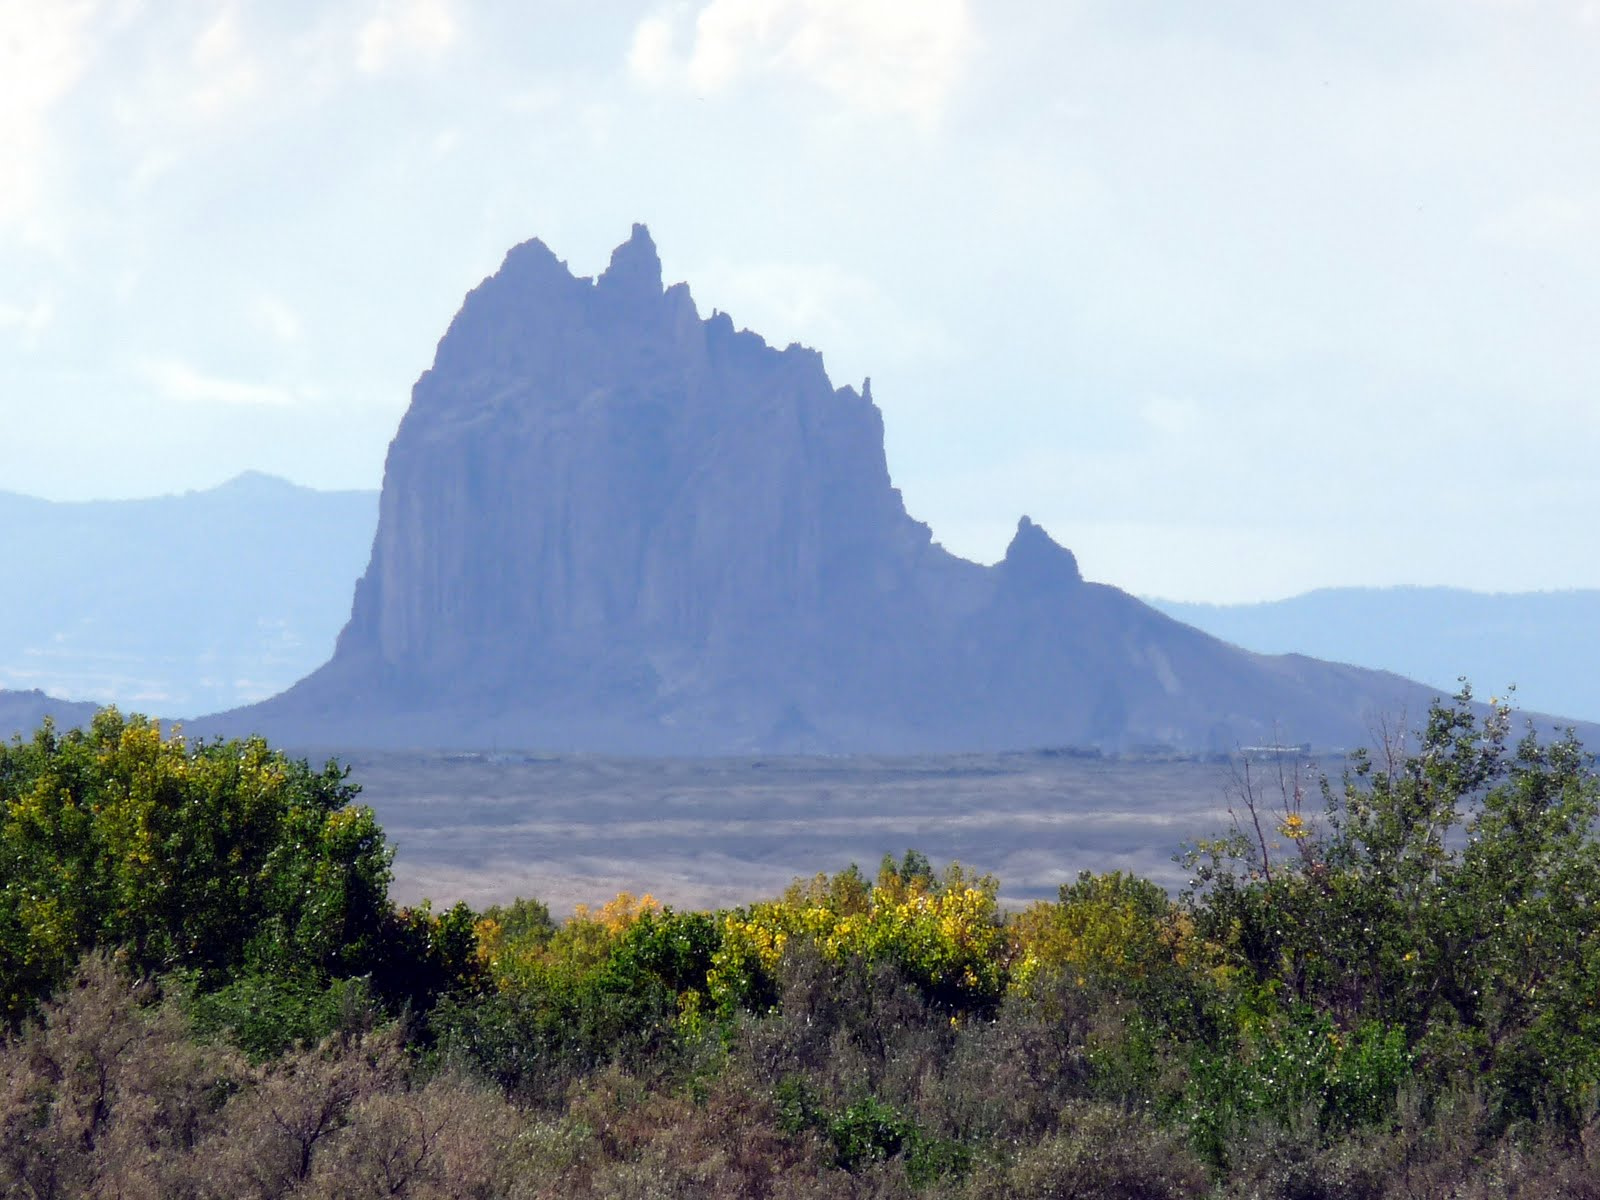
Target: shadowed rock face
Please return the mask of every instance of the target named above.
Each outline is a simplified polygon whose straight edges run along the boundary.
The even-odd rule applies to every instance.
[[[260,730],[300,744],[486,746],[653,753],[771,750],[923,750],[1159,742],[1202,750],[1282,735],[1340,745],[1362,738],[1369,713],[1427,699],[1399,678],[1296,659],[1249,655],[1170,620],[1116,589],[1083,582],[1074,557],[1025,517],[1003,561],[987,568],[948,555],[906,511],[885,467],[882,422],[867,385],[834,389],[816,352],[794,345],[779,351],[719,313],[702,320],[684,283],[664,289],[655,246],[638,225],[598,279],[577,278],[538,240],[513,248],[499,271],[469,294],[421,379],[389,452],[373,554],[332,661],[281,697],[201,724],[203,728]]]

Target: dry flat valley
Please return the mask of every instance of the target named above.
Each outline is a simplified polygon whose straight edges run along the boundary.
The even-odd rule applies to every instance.
[[[1186,877],[1172,857],[1186,841],[1225,829],[1232,777],[1228,764],[1075,758],[1047,753],[906,757],[655,759],[588,757],[535,758],[518,754],[427,755],[398,753],[343,755],[396,850],[394,895],[403,902],[465,900],[476,908],[520,895],[538,897],[558,913],[607,900],[620,891],[648,892],[674,907],[702,908],[745,903],[775,894],[796,876],[841,870],[853,861],[871,872],[884,854],[918,848],[939,865],[952,858],[998,876],[1008,905],[1054,896],[1059,885],[1084,870],[1126,869],[1177,889]]]

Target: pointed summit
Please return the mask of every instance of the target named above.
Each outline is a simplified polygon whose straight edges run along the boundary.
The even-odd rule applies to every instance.
[[[502,276],[517,276],[531,280],[550,278],[571,277],[566,266],[540,238],[532,238],[512,248],[506,254],[498,274]]]
[[[646,226],[635,222],[628,240],[617,247],[613,252],[607,269],[597,280],[597,289],[603,294],[660,296],[663,290],[661,265],[656,247]]]
[[[204,732],[265,732],[309,746],[514,746],[633,754],[746,753],[767,749],[886,752],[1152,742],[1203,750],[1257,742],[1282,727],[1328,745],[1358,744],[1367,714],[1431,698],[1405,682],[1314,662],[1253,657],[1169,620],[1111,586],[1083,582],[1074,556],[1024,516],[1002,562],[989,568],[951,556],[908,513],[889,476],[871,384],[835,389],[814,350],[776,349],[723,314],[700,319],[684,286],[663,293],[660,258],[645,226],[636,224],[598,279],[574,277],[541,241],[527,241],[469,295],[421,379],[389,451],[373,550],[330,662],[280,697],[217,719]]]
[[[1024,515],[1020,518],[1016,532],[1007,550],[1002,566],[1007,578],[1030,589],[1065,589],[1081,583],[1082,577],[1073,552],[1055,542],[1043,528]]]

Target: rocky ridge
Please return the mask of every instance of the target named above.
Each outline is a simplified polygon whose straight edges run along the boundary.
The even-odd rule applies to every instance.
[[[885,466],[882,419],[867,384],[834,388],[817,352],[794,344],[778,350],[719,311],[702,319],[685,283],[665,287],[649,232],[637,224],[598,279],[575,277],[541,241],[523,243],[467,297],[420,380],[388,454],[376,542],[331,661],[280,697],[201,723],[219,730],[257,729],[294,743],[336,746],[503,747],[620,753],[881,752],[1157,744],[1214,751],[1281,737],[1333,746],[1363,741],[1374,713],[1423,708],[1432,693],[1395,676],[1288,656],[1253,655],[1170,619],[1113,587],[1084,581],[1072,554],[1025,516],[1002,562],[987,567],[949,555],[906,510]]]

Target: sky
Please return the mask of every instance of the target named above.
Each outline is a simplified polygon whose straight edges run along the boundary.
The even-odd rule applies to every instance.
[[[1342,584],[1447,584],[1496,591],[1600,586],[1600,1],[1354,0],[1337,5],[1135,0],[167,0],[0,0],[0,489],[62,500],[142,496],[207,487],[252,468],[321,488],[378,487],[388,440],[460,299],[518,242],[539,236],[580,275],[596,274],[636,220],[650,225],[668,280],[779,345],[796,340],[820,349],[836,386],[869,377],[886,422],[889,468],[909,507],[956,554],[993,562],[1025,512],[1076,552],[1086,576],[1167,598],[1240,602]]]

